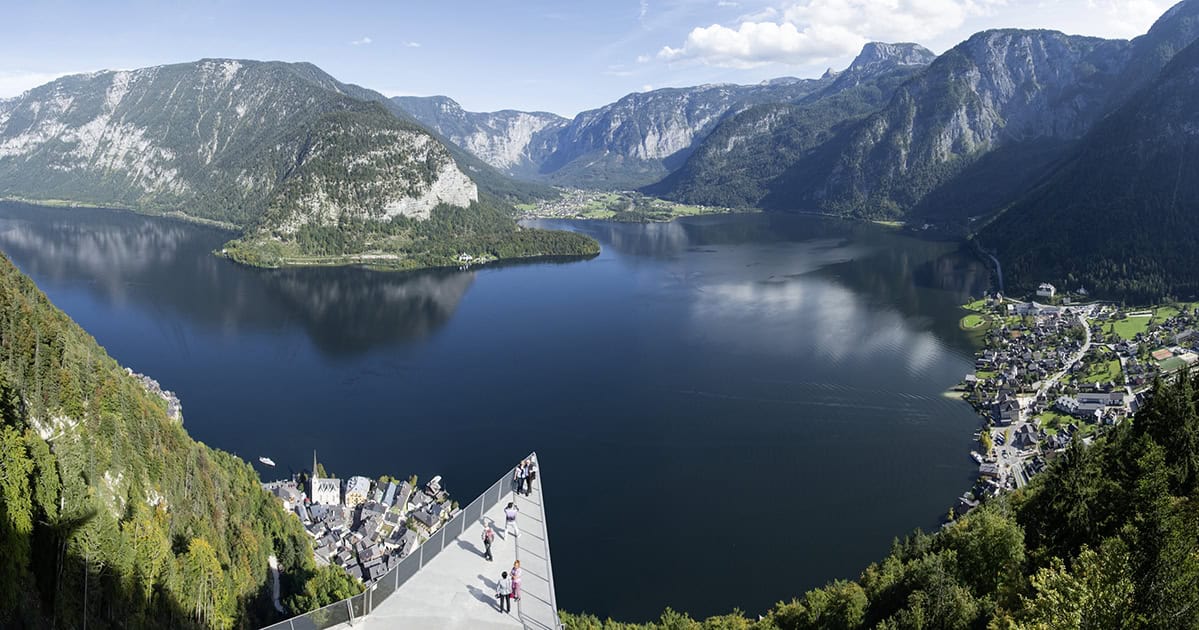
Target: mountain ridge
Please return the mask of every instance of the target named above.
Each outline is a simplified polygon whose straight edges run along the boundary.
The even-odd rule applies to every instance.
[[[362,263],[369,260],[388,267],[450,266],[465,252],[481,262],[502,258],[595,253],[596,243],[576,234],[520,229],[502,197],[479,190],[475,176],[501,196],[548,195],[507,179],[474,158],[448,146],[407,115],[396,115],[390,102],[379,93],[339,81],[310,63],[261,62],[231,59],[206,59],[195,62],[64,77],[0,104],[0,196],[30,200],[67,201],[192,218],[236,227],[243,235],[223,250],[237,261],[257,265]]]

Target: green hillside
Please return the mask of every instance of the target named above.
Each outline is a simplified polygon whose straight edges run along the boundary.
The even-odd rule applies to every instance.
[[[179,422],[168,417],[166,403],[127,373],[5,258],[0,258],[0,499],[0,628],[82,627],[95,628],[246,628],[262,626],[277,615],[272,607],[267,557],[276,554],[284,572],[284,602],[294,613],[359,590],[344,577],[315,569],[309,541],[299,522],[262,489],[256,473],[245,461],[192,440]]]
[[[1093,292],[1148,303],[1169,297],[1188,298],[1199,294],[1199,229],[1196,225],[1196,208],[1199,203],[1199,180],[1191,176],[1199,167],[1199,112],[1195,96],[1199,87],[1199,44],[1193,44],[1179,53],[1152,83],[1090,132],[1069,160],[1044,183],[980,232],[983,245],[997,249],[1012,287],[1032,287],[1046,280],[1071,289],[1081,286]]]

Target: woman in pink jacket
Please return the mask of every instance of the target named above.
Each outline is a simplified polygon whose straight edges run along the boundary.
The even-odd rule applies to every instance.
[[[510,572],[510,576],[512,584],[512,595],[514,600],[519,601],[521,596],[521,583],[522,571],[520,565],[520,561],[516,560]]]

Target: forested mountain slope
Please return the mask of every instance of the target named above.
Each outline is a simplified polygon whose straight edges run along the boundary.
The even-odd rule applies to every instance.
[[[1199,180],[1194,175],[1199,172],[1199,43],[1194,43],[1176,55],[1151,83],[1087,135],[1071,158],[1045,183],[982,230],[979,237],[984,246],[997,249],[1006,274],[1014,287],[1030,287],[1045,280],[1138,301],[1154,301],[1170,295],[1186,299],[1199,294]]]
[[[124,72],[105,72],[65,77],[0,104],[0,194],[35,199],[59,199],[156,211],[181,210],[193,216],[244,226],[253,225],[295,180],[321,178],[320,194],[329,200],[313,219],[321,220],[344,213],[367,216],[425,212],[440,203],[464,206],[477,198],[476,186],[456,166],[444,147],[420,128],[387,115],[381,107],[346,95],[342,85],[311,65],[214,59]],[[347,148],[362,141],[364,166],[346,161],[305,168],[312,149],[335,143]],[[344,179],[373,177],[370,188],[343,186]],[[355,204],[344,204],[346,194],[357,197]],[[311,206],[295,206],[300,213],[315,209]]]
[[[987,153],[1004,147],[1076,140],[1106,113],[1107,96],[1126,61],[1129,42],[1066,35],[1050,31],[1001,30],[980,32],[937,58],[926,70],[898,88],[886,107],[841,133],[783,175],[763,203],[768,207],[784,209],[816,209],[863,217],[903,217],[931,193]]]
[[[298,520],[260,487],[257,475],[246,462],[190,439],[179,420],[169,418],[165,401],[127,373],[5,258],[0,258],[0,547],[0,628],[83,627],[96,628],[257,627],[273,617],[266,557],[275,553],[284,569],[285,600],[295,612],[357,589],[344,578],[315,570],[310,543]]]
[[[832,138],[840,127],[876,111],[886,104],[900,85],[927,66],[936,56],[917,44],[868,43],[848,68],[822,87],[798,101],[756,105],[726,118],[703,141],[682,166],[661,181],[645,188],[647,192],[687,203],[735,207],[758,206],[776,184],[776,180],[810,152]]]

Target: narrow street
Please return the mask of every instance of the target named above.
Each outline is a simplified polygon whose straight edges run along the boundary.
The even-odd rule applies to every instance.
[[[1083,345],[1079,351],[1071,357],[1071,360],[1065,364],[1062,370],[1043,382],[1037,393],[1038,398],[1046,395],[1049,390],[1067,373],[1072,365],[1085,357],[1091,346],[1091,333],[1089,323],[1081,310],[1078,314],[1079,323],[1083,327],[1085,336]]]

